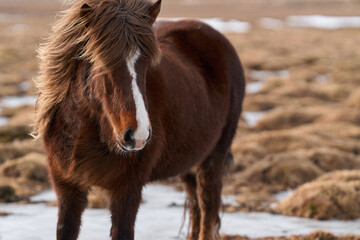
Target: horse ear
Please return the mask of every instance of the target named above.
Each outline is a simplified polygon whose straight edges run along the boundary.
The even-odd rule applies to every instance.
[[[157,0],[156,2],[152,4],[152,5],[149,9],[149,14],[150,18],[149,23],[152,25],[155,21],[157,17],[160,12],[161,8],[161,4],[162,0]]]
[[[84,3],[80,9],[80,17],[84,18],[90,13],[93,11],[92,7],[91,7],[87,4],[85,2],[85,5]]]

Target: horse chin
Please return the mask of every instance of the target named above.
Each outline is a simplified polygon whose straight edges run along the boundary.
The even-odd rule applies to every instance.
[[[129,147],[126,147],[125,145],[118,141],[114,141],[116,142],[111,144],[109,143],[108,142],[108,146],[110,149],[111,150],[117,153],[123,154],[126,153],[133,153],[139,151],[139,149],[133,149]]]
[[[122,150],[120,151],[127,152],[137,152],[143,149],[139,149],[128,147],[126,146],[121,143],[118,143],[118,148]]]

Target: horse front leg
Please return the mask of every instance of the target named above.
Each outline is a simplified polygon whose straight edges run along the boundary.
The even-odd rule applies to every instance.
[[[221,239],[219,232],[220,225],[219,210],[221,201],[222,178],[225,159],[225,154],[213,153],[200,167],[197,171],[197,190],[198,200],[201,212],[201,218],[199,240],[216,240]]]
[[[110,235],[113,240],[134,240],[134,228],[136,217],[141,200],[141,196],[142,186],[128,186],[116,189],[110,191],[111,205],[110,207],[112,224]]]
[[[54,187],[57,195],[58,207],[58,212],[57,235],[57,240],[76,240],[79,234],[81,222],[81,216],[83,212],[87,205],[87,189],[82,189],[75,185],[67,183],[63,181],[54,179]]]

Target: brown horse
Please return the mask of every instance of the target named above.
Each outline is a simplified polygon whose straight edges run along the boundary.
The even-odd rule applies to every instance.
[[[77,240],[81,222],[81,216],[87,204],[87,192],[94,185],[108,190],[111,201],[112,239],[123,240],[134,239],[134,224],[141,198],[142,189],[145,183],[181,174],[190,203],[191,227],[189,239],[212,240],[218,238],[219,208],[221,200],[222,174],[230,153],[230,147],[241,111],[245,85],[242,66],[233,47],[224,36],[207,25],[197,21],[168,22],[153,26],[160,9],[160,0],[155,3],[145,0],[78,0],[60,17],[49,39],[40,49],[41,72],[34,134],[43,138],[48,156],[50,174],[58,199],[57,240]]]

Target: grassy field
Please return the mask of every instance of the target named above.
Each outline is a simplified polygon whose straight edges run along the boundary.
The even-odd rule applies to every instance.
[[[165,0],[160,17],[220,17],[226,19],[236,19],[249,22],[252,26],[250,31],[242,34],[229,33],[225,34],[237,50],[245,69],[248,87],[261,83],[259,91],[248,92],[244,104],[244,118],[239,123],[238,131],[232,147],[234,162],[229,175],[225,177],[224,194],[237,196],[238,206],[225,206],[225,211],[261,211],[319,219],[353,219],[360,218],[360,69],[360,29],[346,29],[330,30],[284,27],[276,29],[263,29],[259,23],[264,16],[283,20],[292,15],[318,14],[336,16],[357,16],[360,11],[360,1],[301,0],[296,1],[276,0],[271,1],[235,0]],[[35,95],[36,91],[33,81],[38,72],[37,47],[49,32],[57,10],[63,8],[59,1],[41,0],[30,1],[14,0],[0,1],[0,118],[9,119],[6,125],[0,127],[0,202],[26,201],[28,197],[50,187],[47,177],[46,159],[40,142],[34,142],[28,134],[32,120],[33,106],[6,107],[1,99],[5,97]],[[295,194],[273,206],[275,193],[293,188]],[[337,239],[331,234],[314,234],[303,238],[294,236],[290,239]],[[246,121],[246,114],[260,113],[264,116],[253,126]],[[94,195],[92,206],[100,207],[103,201]],[[229,235],[226,239],[246,239]],[[171,184],[179,183],[175,178]],[[356,239],[351,237],[343,239]]]

